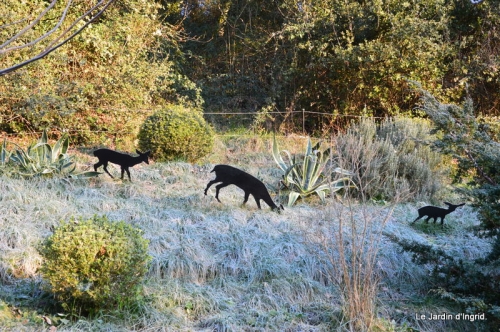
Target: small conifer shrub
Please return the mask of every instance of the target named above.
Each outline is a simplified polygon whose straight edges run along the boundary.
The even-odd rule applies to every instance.
[[[168,107],[158,111],[146,119],[141,127],[138,135],[139,145],[139,149],[151,152],[153,158],[158,161],[184,160],[189,162],[193,162],[207,155],[212,150],[214,138],[214,133],[211,127],[205,121],[201,112],[197,110],[189,109],[179,105]]]
[[[123,222],[113,222],[104,217],[95,216],[89,220],[80,219],[62,223],[43,243],[40,252],[44,259],[41,271],[43,278],[48,282],[49,290],[53,293],[64,309],[71,313],[86,314],[92,314],[102,310],[117,308],[133,303],[140,294],[140,286],[143,278],[147,271],[150,258],[148,254],[148,241],[142,237],[142,231]]]

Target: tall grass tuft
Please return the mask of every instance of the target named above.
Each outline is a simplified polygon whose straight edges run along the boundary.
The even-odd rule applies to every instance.
[[[391,200],[391,206],[374,206],[369,203],[369,197],[367,193],[373,180],[372,173],[355,172],[352,179],[358,186],[355,200],[349,191],[356,189],[346,188],[340,202],[332,202],[325,212],[325,217],[333,221],[324,228],[320,236],[326,257],[331,266],[329,276],[340,292],[342,307],[342,319],[349,331],[371,331],[377,323],[376,307],[379,288],[380,277],[377,259],[382,246],[382,238],[383,230],[393,211],[395,205],[408,195],[410,190],[405,182],[393,182],[395,195]],[[337,164],[344,169],[356,169],[361,164],[368,170],[375,169],[383,161],[377,153],[366,154],[365,150],[356,145],[349,145],[350,149],[346,150],[345,142],[342,137],[332,143],[335,149],[344,148],[343,153],[337,156]],[[345,159],[344,155],[350,156]]]

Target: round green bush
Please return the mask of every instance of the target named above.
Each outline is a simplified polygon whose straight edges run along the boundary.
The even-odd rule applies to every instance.
[[[190,109],[177,105],[160,110],[146,119],[141,127],[138,135],[139,145],[139,149],[146,151],[150,150],[153,158],[158,161],[183,160],[193,162],[207,155],[212,150],[214,138],[214,133],[212,129],[205,121],[200,111]]]
[[[47,238],[42,245],[40,252],[44,259],[41,270],[42,276],[50,285],[49,290],[55,294],[56,298],[65,310],[73,312],[91,314],[102,310],[120,307],[134,302],[140,294],[140,287],[143,278],[147,271],[150,258],[148,254],[148,241],[142,237],[142,231],[123,222],[113,222],[104,217],[95,216],[87,220],[73,220],[63,223],[55,229],[54,234]]]

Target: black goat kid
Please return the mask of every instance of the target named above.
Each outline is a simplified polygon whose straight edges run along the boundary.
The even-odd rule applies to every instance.
[[[148,158],[150,153],[150,151],[143,153],[137,150],[136,151],[140,156],[135,157],[108,149],[99,149],[94,151],[94,155],[99,159],[98,163],[94,164],[94,169],[96,172],[98,168],[103,165],[106,173],[113,178],[114,178],[107,169],[108,163],[109,162],[116,164],[121,166],[121,179],[123,180],[125,170],[126,171],[129,179],[131,182],[129,167],[132,167],[142,162],[149,164]]]
[[[261,209],[260,201],[261,199],[274,210],[284,209],[282,205],[279,207],[273,202],[265,185],[259,180],[253,176],[243,171],[228,165],[216,165],[211,172],[215,172],[216,178],[208,183],[204,193],[206,195],[209,188],[215,183],[222,182],[216,186],[216,193],[215,197],[220,203],[219,196],[218,198],[220,189],[233,184],[243,190],[245,194],[243,204],[247,202],[250,194],[253,196],[259,209]]]
[[[447,206],[448,204],[448,209],[432,206],[426,206],[419,209],[418,208],[418,212],[419,216],[413,221],[413,223],[418,220],[425,216],[427,216],[426,223],[430,219],[434,219],[434,224],[438,218],[441,218],[441,225],[443,225],[444,221],[446,215],[454,211],[458,207],[465,205],[465,203],[460,204],[456,205],[446,202],[444,202]]]

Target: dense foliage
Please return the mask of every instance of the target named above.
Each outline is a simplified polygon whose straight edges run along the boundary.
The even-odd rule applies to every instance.
[[[266,129],[297,130],[318,133],[347,124],[352,116],[367,115],[390,116],[416,112],[412,108],[417,97],[409,91],[406,79],[419,81],[432,93],[447,102],[460,102],[466,85],[479,113],[498,116],[500,77],[499,0],[489,0],[474,4],[468,0],[451,1],[437,0],[382,0],[359,2],[347,2],[339,0],[304,1],[220,0],[198,0],[178,2],[164,0],[148,1],[115,2],[100,19],[69,43],[48,57],[1,79],[0,92],[0,130],[15,133],[30,130],[40,131],[47,126],[74,131],[76,143],[111,144],[129,144],[143,119],[167,103],[179,103],[198,108],[205,102],[205,112],[214,113],[237,112],[236,116],[222,115],[211,117],[216,124],[249,125],[256,114],[261,113],[255,120]],[[19,2],[9,0],[2,5],[12,23],[43,6],[43,1]],[[20,61],[23,51],[7,53],[0,58],[0,65],[4,67]],[[4,24],[0,30],[0,40],[9,39],[20,26]],[[53,27],[48,18],[36,29],[47,30]],[[77,16],[76,11],[69,11],[68,21]]]
[[[207,110],[214,112],[237,112],[254,114],[259,110],[267,115],[266,128],[279,127],[283,130],[305,130],[309,132],[318,132],[347,123],[350,116],[363,115],[397,115],[411,112],[416,97],[409,92],[406,78],[423,82],[424,87],[444,100],[458,102],[463,96],[463,89],[466,83],[479,112],[485,114],[498,114],[500,80],[499,71],[500,65],[499,0],[492,0],[474,4],[470,0],[449,1],[439,0],[411,1],[385,0],[354,2],[337,0],[301,1],[224,0],[220,1],[195,0],[181,3],[162,1],[165,6],[163,13],[169,22],[178,23],[192,39],[181,45],[183,50],[191,55],[185,72],[202,88]]]
[[[494,138],[498,138],[498,128],[479,121],[474,115],[474,104],[469,97],[460,105],[442,103],[428,91],[418,88],[421,95],[421,108],[433,122],[438,139],[433,142],[433,147],[444,153],[451,155],[456,162],[457,169],[455,181],[462,184],[462,193],[467,195],[477,209],[481,225],[479,234],[492,237],[492,249],[481,258],[466,260],[457,258],[441,249],[417,242],[391,238],[405,250],[413,254],[413,259],[420,264],[426,264],[432,268],[429,285],[430,290],[440,297],[455,303],[469,313],[485,313],[489,330],[499,329],[500,323],[499,265],[500,259],[500,176],[498,169],[500,162],[500,143]]]
[[[456,182],[465,181],[469,189],[464,191],[473,198],[473,203],[478,209],[482,224],[488,230],[500,229],[500,173],[498,169],[500,162],[500,143],[494,139],[499,136],[495,129],[486,123],[479,122],[474,115],[474,104],[470,98],[465,99],[462,105],[440,103],[436,98],[427,91],[420,89],[422,96],[421,108],[432,120],[435,126],[435,130],[440,133],[441,138],[434,143],[435,147],[444,153],[452,155],[457,162],[458,170],[455,180]]]
[[[141,230],[135,228],[124,222],[113,222],[104,217],[95,216],[87,220],[82,219],[65,222],[55,229],[54,234],[46,239],[40,251],[45,260],[41,269],[43,277],[50,285],[50,289],[54,294],[65,310],[75,313],[95,313],[102,309],[111,309],[128,304],[136,300],[139,294],[141,282],[146,272],[150,258],[148,254],[148,241],[143,238]]]
[[[214,133],[210,125],[206,123],[201,112],[197,110],[177,105],[171,105],[150,116],[145,120],[141,127],[138,135],[139,143],[139,148],[145,151],[151,151],[152,158],[158,161],[183,160],[192,162],[195,161],[211,152],[213,145],[214,137]]]
[[[396,196],[401,200],[435,200],[443,191],[447,181],[445,176],[449,175],[450,167],[445,167],[443,157],[438,153],[432,150],[427,144],[434,141],[435,137],[430,134],[431,128],[429,122],[421,119],[394,118],[386,120],[378,124],[372,119],[365,119],[353,125],[344,133],[338,135],[335,146],[338,159],[343,163],[341,167],[349,169],[355,173],[354,179],[358,179],[359,192],[369,199],[393,201]],[[406,197],[400,196],[406,192]]]
[[[172,59],[178,52],[178,37],[173,27],[162,25],[157,15],[158,5],[153,2],[135,0],[124,2],[117,2],[109,8],[103,17],[67,44],[47,57],[11,74],[0,77],[0,130],[10,133],[39,132],[48,127],[56,130],[69,132],[75,144],[119,145],[129,148],[141,122],[158,107],[172,101],[200,106],[202,102],[197,88],[184,76],[179,73],[177,64]],[[24,19],[27,13],[36,13],[45,7],[42,1],[9,1],[5,10],[9,15],[9,22]],[[23,59],[23,53],[11,52],[0,57],[0,66],[5,67]],[[0,28],[0,40],[6,41],[19,28],[19,24]],[[69,12],[67,22],[73,20],[80,5],[75,3]],[[37,29],[51,29],[53,23],[49,18],[38,25]],[[64,9],[64,3],[55,8],[60,11]]]

